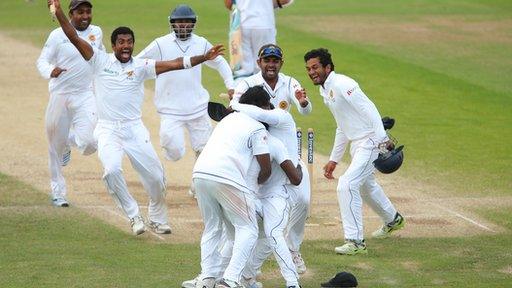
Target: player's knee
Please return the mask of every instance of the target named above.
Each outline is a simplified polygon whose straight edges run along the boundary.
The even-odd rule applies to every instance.
[[[176,161],[180,160],[185,154],[185,148],[183,147],[166,147],[164,146],[163,148],[165,152],[165,156],[167,160]]]
[[[104,175],[103,178],[107,180],[110,179],[115,178],[122,177],[122,169],[121,165],[119,165],[113,164],[115,165],[110,165],[105,167],[104,171]]]
[[[343,176],[339,178],[338,186],[337,187],[337,191],[340,192],[347,193],[351,191],[358,191],[360,187],[360,183],[357,183],[359,182],[353,180],[346,176]]]

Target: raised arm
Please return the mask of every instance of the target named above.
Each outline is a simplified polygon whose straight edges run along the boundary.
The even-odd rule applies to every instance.
[[[224,0],[225,7],[229,10],[231,10],[233,2],[232,0]]]
[[[157,75],[163,73],[174,70],[187,69],[202,63],[208,60],[216,59],[215,58],[220,55],[223,55],[224,49],[223,45],[216,45],[211,48],[203,55],[199,55],[191,57],[185,56],[187,57],[182,57],[171,60],[165,61],[157,61],[155,65],[156,73]]]
[[[53,4],[55,8],[55,15],[59,22],[61,27],[62,27],[63,31],[70,41],[77,49],[85,60],[91,59],[94,53],[93,48],[84,40],[79,37],[75,29],[68,20],[61,8],[60,0],[48,0],[48,6]]]

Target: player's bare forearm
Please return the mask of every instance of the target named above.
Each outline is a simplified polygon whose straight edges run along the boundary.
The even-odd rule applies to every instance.
[[[162,61],[156,61],[155,66],[156,74],[158,75],[169,71],[189,68],[195,66],[204,62],[215,58],[220,55],[224,55],[223,54],[224,49],[222,45],[215,45],[210,49],[203,55],[199,55],[188,58],[189,63],[184,63],[186,62],[184,57],[177,58],[172,60]]]
[[[258,163],[260,167],[260,171],[258,177],[258,184],[261,184],[268,180],[271,174],[271,163],[270,154],[260,154],[262,155],[257,155],[255,156]]]
[[[48,4],[49,6],[53,4],[55,8],[55,15],[61,26],[63,31],[70,41],[77,49],[85,60],[89,60],[93,55],[93,50],[91,46],[84,40],[79,37],[75,29],[71,24],[65,15],[61,8],[59,0],[48,0]]]
[[[171,60],[163,61],[156,61],[155,66],[156,74],[158,75],[169,71],[176,70],[184,69],[183,61],[183,57],[182,57]]]
[[[281,169],[284,171],[290,181],[291,184],[296,186],[300,184],[302,180],[302,172],[300,164],[299,166],[298,164],[296,168],[290,160],[286,160],[280,164]]]

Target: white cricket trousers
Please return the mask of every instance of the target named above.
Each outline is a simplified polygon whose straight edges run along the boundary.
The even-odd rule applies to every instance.
[[[337,189],[338,200],[342,219],[345,239],[360,240],[364,240],[363,229],[362,202],[363,198],[368,205],[376,212],[386,224],[392,221],[397,211],[391,202],[375,179],[373,162],[378,156],[379,151],[375,142],[369,138],[365,138],[360,140],[352,142],[350,149],[352,160],[349,166],[345,172],[339,179]]]
[[[303,241],[305,232],[305,226],[310,206],[311,193],[310,176],[306,165],[301,161],[303,175],[301,183],[297,186],[289,185],[286,186],[290,196],[288,200],[290,203],[291,210],[289,218],[289,221],[286,233],[286,238],[288,246],[291,251],[298,252],[300,251],[300,247]]]
[[[243,76],[249,76],[259,72],[259,68],[257,65],[256,61],[259,57],[258,56],[259,49],[264,45],[269,44],[276,44],[276,29],[257,29],[243,28],[242,26],[242,60],[241,69],[236,72],[236,77]]]
[[[126,182],[122,173],[122,162],[125,152],[133,167],[139,175],[144,188],[149,195],[148,216],[149,220],[161,224],[167,223],[167,207],[165,201],[166,188],[163,168],[159,159],[151,143],[149,133],[143,124],[141,120],[136,120],[123,122],[99,120],[94,134],[98,141],[98,156],[104,168],[104,172],[103,179],[106,185],[108,191],[118,205],[130,219],[140,215],[139,207],[136,201],[129,192]]]
[[[84,155],[90,155],[96,151],[97,146],[93,136],[93,132],[97,121],[95,100],[92,91],[73,94],[64,94],[52,93],[50,96],[45,117],[45,125],[48,142],[49,162],[51,192],[53,198],[66,197],[66,185],[64,177],[62,173],[62,160],[63,154],[68,146],[74,146]],[[70,134],[71,127],[74,132]]]
[[[263,236],[260,230],[260,236],[257,242],[256,248],[244,272],[245,278],[255,278],[257,272],[262,266],[264,262],[272,252],[277,260],[282,275],[286,282],[286,287],[291,286],[298,286],[298,275],[289,249],[284,236],[284,232],[287,226],[290,212],[290,204],[288,200],[280,196],[275,196],[261,199],[262,208]],[[275,189],[286,189],[282,186]]]
[[[222,245],[221,240],[224,225],[229,240],[233,241],[232,254],[231,258],[223,274],[223,278],[232,281],[240,282],[242,272],[246,265],[252,253],[258,237],[258,230],[255,207],[255,199],[254,195],[243,192],[230,185],[210,180],[198,178],[193,179],[196,190],[196,195],[199,208],[201,212],[204,224],[204,229],[201,240],[201,274],[203,278],[212,277],[218,277],[222,272],[222,265],[219,251]]]
[[[185,153],[185,144],[184,129],[187,129],[192,149],[196,152],[196,154],[201,152],[206,144],[212,132],[212,127],[210,119],[207,114],[204,114],[199,117],[192,119],[185,120],[173,118],[172,116],[161,115],[160,132],[160,143],[165,153],[165,156],[167,160],[177,161],[183,157]]]

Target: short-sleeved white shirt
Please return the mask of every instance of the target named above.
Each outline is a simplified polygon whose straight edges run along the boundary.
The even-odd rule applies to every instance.
[[[291,160],[289,156],[286,148],[282,142],[278,139],[270,135],[268,143],[269,145],[270,155],[272,159],[271,166],[272,171],[271,175],[268,180],[261,185],[257,195],[258,198],[264,198],[274,196],[280,196],[287,197],[285,190],[277,188],[289,183],[288,178],[285,172],[281,168],[280,164],[287,160]],[[275,195],[277,193],[280,195]]]
[[[155,60],[132,58],[128,63],[122,63],[117,59],[113,53],[107,54],[106,52],[94,49],[94,55],[89,61],[93,68],[95,85],[96,99],[99,119],[111,121],[125,121],[141,119],[141,108],[144,96],[144,81],[148,79],[153,79],[156,77]]]
[[[49,79],[49,92],[58,94],[81,93],[87,90],[92,91],[92,81],[93,77],[91,68],[81,55],[77,49],[69,40],[60,27],[51,32],[37,61],[37,67],[40,73],[44,78]],[[83,31],[76,30],[78,36],[88,43],[93,47],[104,50],[102,39],[103,35],[100,27],[94,25],[90,25]],[[50,78],[51,73],[55,67],[66,69],[56,78]]]
[[[237,0],[236,4],[240,13],[241,21],[241,25],[242,29],[275,29],[275,20],[274,9],[272,0]]]
[[[238,102],[243,93],[245,93],[250,87],[259,86],[263,86],[269,95],[270,97],[270,101],[274,106],[275,108],[279,108],[289,112],[293,102],[299,111],[302,115],[309,114],[312,110],[312,106],[311,101],[308,101],[308,105],[305,107],[301,107],[299,102],[295,96],[295,91],[303,89],[299,82],[295,79],[282,73],[279,73],[277,83],[274,89],[269,86],[264,79],[261,72],[246,78],[239,82],[235,88],[232,103]]]
[[[208,102],[210,98],[208,91],[202,86],[202,63],[189,69],[170,71],[158,75],[155,84],[155,95],[154,102],[157,109],[158,113],[177,119],[186,120],[196,118],[206,114]],[[183,41],[177,39],[174,33],[171,33],[156,39],[135,57],[153,59],[158,61],[175,59],[180,57],[202,55],[206,53],[213,45],[203,37],[192,34],[190,39]],[[231,70],[228,63],[221,55],[214,59],[206,61],[203,64],[218,70],[225,82],[226,88],[230,89],[234,88],[234,84]]]
[[[253,160],[255,155],[268,154],[269,150],[267,142],[268,136],[266,129],[262,124],[242,113],[235,112],[227,116],[221,121],[216,126],[206,145],[197,160],[193,170],[193,178],[197,178],[206,179],[230,185],[246,193],[256,193],[253,187],[247,184],[249,168]]]

